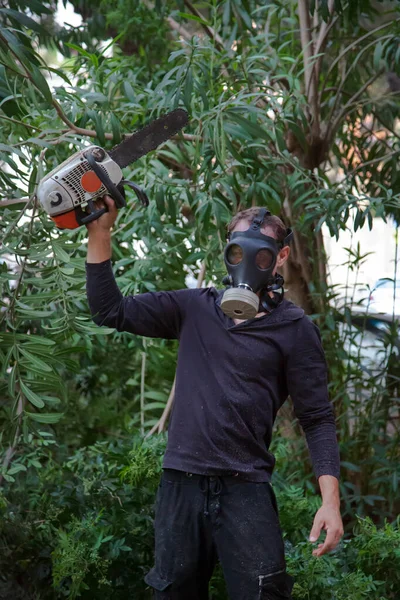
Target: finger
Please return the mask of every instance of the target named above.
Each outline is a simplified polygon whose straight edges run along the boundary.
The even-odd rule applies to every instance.
[[[314,550],[313,554],[315,553],[316,556],[320,556],[327,553],[334,549],[337,545],[339,541],[340,537],[338,537],[338,531],[335,529],[328,529],[326,538],[322,545],[321,543],[316,550]]]
[[[103,199],[106,206],[107,206],[110,213],[116,213],[117,211],[116,207],[115,202],[109,195],[105,195]]]
[[[97,198],[94,202],[95,205],[97,209],[99,209],[105,207],[105,204],[102,198]]]
[[[323,524],[323,522],[318,519],[315,519],[310,533],[309,540],[309,541],[314,542],[320,537],[321,531]]]

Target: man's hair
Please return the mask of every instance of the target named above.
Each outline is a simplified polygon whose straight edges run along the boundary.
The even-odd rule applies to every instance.
[[[273,233],[273,237],[279,242],[283,243],[286,236],[286,227],[280,218],[276,216],[265,214],[262,224],[262,227],[267,227],[271,229]],[[253,219],[260,211],[261,207],[253,207],[236,213],[228,225],[227,227],[228,236],[240,221],[245,220],[251,223]]]

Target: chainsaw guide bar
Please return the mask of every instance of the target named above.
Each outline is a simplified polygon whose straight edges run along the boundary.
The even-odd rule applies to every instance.
[[[109,156],[122,168],[129,165],[156,148],[162,143],[168,140],[185,126],[188,122],[188,113],[182,109],[175,109],[169,113],[153,121],[142,129],[134,133],[108,152]]]

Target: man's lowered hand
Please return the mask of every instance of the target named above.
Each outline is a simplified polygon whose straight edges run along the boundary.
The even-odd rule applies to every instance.
[[[317,548],[313,550],[313,556],[320,556],[334,549],[338,544],[343,534],[343,526],[339,508],[331,505],[323,505],[316,513],[311,531],[309,540],[313,542],[317,541],[320,536],[322,529],[326,530],[327,534],[324,542],[319,544]]]

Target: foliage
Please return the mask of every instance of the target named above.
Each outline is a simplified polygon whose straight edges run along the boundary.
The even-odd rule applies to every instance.
[[[16,475],[16,483],[7,485],[1,508],[0,542],[1,546],[0,572],[7,573],[23,598],[110,598],[110,591],[116,599],[126,598],[127,593],[140,600],[150,597],[142,578],[152,564],[152,523],[154,499],[166,440],[158,437],[145,440],[135,435],[133,447],[131,441],[101,442],[75,451],[73,455],[57,461],[50,460],[40,472],[32,467],[25,473]],[[276,486],[281,525],[284,531],[289,572],[295,577],[294,599],[362,600],[367,597],[371,600],[393,600],[400,583],[398,564],[400,549],[400,522],[386,522],[383,527],[377,527],[369,518],[359,519],[351,538],[347,538],[333,554],[317,559],[311,556],[312,546],[306,541],[319,500],[310,489],[306,493],[297,485]],[[221,571],[217,569],[211,587],[213,600],[221,600],[226,597]],[[132,483],[127,481],[126,473],[134,474]]]
[[[368,1],[344,3],[312,2],[233,0],[193,5],[189,2],[113,2],[73,1],[85,20],[79,28],[56,24],[53,15],[56,1],[11,0],[0,7],[1,232],[3,257],[1,266],[0,405],[3,492],[0,501],[5,517],[1,526],[4,570],[34,593],[55,582],[60,596],[107,597],[111,581],[116,598],[127,590],[144,599],[141,576],[152,562],[151,507],[161,457],[158,442],[131,444],[136,428],[149,432],[165,406],[174,379],[176,343],[165,340],[145,340],[92,325],[85,297],[86,230],[59,232],[38,205],[35,195],[39,178],[93,140],[108,149],[151,118],[180,105],[190,111],[191,121],[183,134],[126,169],[124,175],[142,184],[152,200],[148,209],[138,211],[128,191],[128,208],[120,211],[113,236],[113,265],[123,294],[184,287],[206,265],[206,283],[218,286],[223,274],[221,255],[225,240],[225,226],[234,210],[263,203],[296,230],[292,261],[284,274],[292,297],[319,323],[330,369],[330,393],[336,409],[343,470],[341,489],[347,531],[359,531],[335,556],[314,562],[304,538],[317,501],[305,443],[288,407],[284,407],[278,426],[276,485],[279,490],[291,568],[297,574],[297,598],[325,598],[327,578],[336,597],[391,599],[398,581],[393,565],[398,551],[398,528],[393,521],[399,510],[398,334],[395,323],[382,335],[383,345],[373,369],[365,369],[362,353],[366,324],[353,325],[354,294],[328,286],[321,231],[324,225],[337,239],[346,228],[373,227],[375,217],[399,219],[398,46],[400,15],[397,3]],[[363,259],[358,250],[349,249],[348,269],[357,270]],[[216,598],[222,595],[219,576],[213,582]]]
[[[145,443],[136,435],[135,441],[98,442],[93,446],[79,448],[71,457],[65,456],[66,447],[60,449],[56,460],[50,457],[41,470],[30,468],[23,478],[17,474],[15,484],[8,488],[2,507],[1,534],[2,573],[8,572],[15,584],[19,582],[27,595],[38,592],[41,598],[53,598],[56,589],[56,597],[74,598],[88,592],[83,597],[92,598],[95,590],[105,598],[109,597],[111,584],[114,597],[123,599],[129,591],[136,598],[145,598],[144,574],[151,566],[153,546],[152,515],[155,486],[154,472],[160,473],[161,459],[165,444],[160,436]],[[125,473],[136,473],[134,483],[128,481]]]

